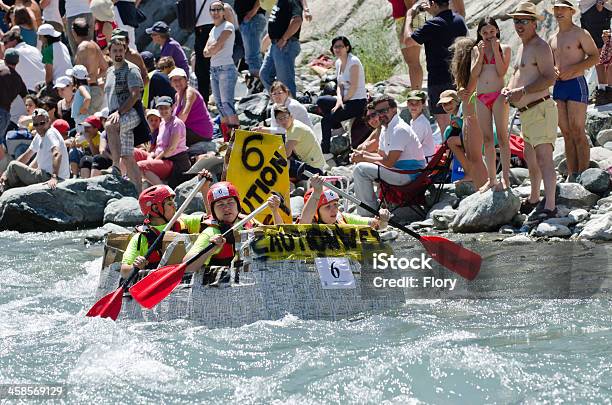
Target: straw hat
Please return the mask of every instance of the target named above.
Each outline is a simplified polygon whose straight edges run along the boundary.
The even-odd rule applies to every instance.
[[[534,18],[540,21],[544,20],[544,16],[537,14],[536,7],[533,3],[529,2],[521,2],[514,13],[510,13],[507,15],[513,18],[519,18],[523,17],[530,18]]]

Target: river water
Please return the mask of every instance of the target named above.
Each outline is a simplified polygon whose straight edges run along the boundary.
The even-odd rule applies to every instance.
[[[279,321],[263,321],[237,328],[211,329],[183,320],[155,323],[85,318],[84,314],[93,303],[101,261],[101,247],[84,247],[82,232],[31,234],[0,232],[0,384],[33,383],[66,384],[65,402],[106,404],[125,403],[229,402],[252,403],[437,403],[612,403],[612,302],[608,299],[555,299],[511,298],[490,300],[410,299],[399,309],[337,322],[301,320],[289,314]]]

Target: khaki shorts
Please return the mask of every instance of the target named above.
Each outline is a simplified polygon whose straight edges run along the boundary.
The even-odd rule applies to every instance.
[[[556,104],[551,98],[525,111],[520,114],[521,126],[521,137],[534,148],[541,144],[552,144],[554,149],[556,137],[557,139],[558,113]]]
[[[406,47],[403,40],[403,29],[405,21],[405,17],[401,17],[394,20],[395,22],[396,33],[398,38],[400,49],[405,49]],[[426,20],[424,11],[415,16],[412,20],[412,24],[411,29],[414,31],[420,28],[424,25]]]

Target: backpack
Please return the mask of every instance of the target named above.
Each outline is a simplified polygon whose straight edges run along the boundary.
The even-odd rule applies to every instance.
[[[197,21],[199,18],[204,8],[206,1],[204,0],[199,10],[196,15],[196,0],[176,0],[177,16],[178,23],[180,28],[188,32],[192,32],[195,30]]]

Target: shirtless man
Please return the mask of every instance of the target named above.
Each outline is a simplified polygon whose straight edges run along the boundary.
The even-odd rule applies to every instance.
[[[538,20],[544,20],[543,16],[537,15],[535,5],[529,2],[523,2],[518,5],[517,11],[508,15],[513,18],[515,31],[523,43],[519,48],[513,74],[506,88],[502,89],[502,93],[511,104],[518,108],[521,114],[522,136],[526,142],[524,152],[528,166],[531,183],[531,194],[528,200],[523,203],[524,207],[535,208],[526,221],[531,224],[556,216],[557,210],[555,205],[556,175],[552,155],[557,132],[558,115],[555,103],[550,97],[549,88],[554,82],[556,78],[553,55],[549,45],[536,33]],[[542,180],[544,181],[545,197],[543,204],[539,204],[540,188]]]
[[[128,46],[128,50],[125,56],[126,60],[134,64],[139,68],[145,88],[149,81],[148,71],[142,58],[139,52],[129,47],[129,35],[127,31],[117,28],[112,31],[112,37],[121,37],[125,41]]]
[[[90,86],[91,102],[87,114],[91,115],[103,109],[105,104],[103,88],[108,66],[103,53],[95,41],[89,39],[89,25],[86,19],[82,18],[77,18],[72,25],[73,34],[77,45],[77,49],[75,59],[75,65],[84,65],[87,69],[89,75],[88,84]]]
[[[554,15],[559,25],[558,32],[550,39],[550,45],[553,51],[556,66],[557,76],[553,92],[553,98],[557,104],[559,119],[559,125],[565,141],[565,151],[568,173],[567,182],[576,182],[579,174],[589,168],[590,154],[590,148],[586,137],[585,128],[586,112],[588,104],[589,89],[583,72],[599,62],[599,54],[595,42],[589,33],[573,23],[572,18],[578,9],[568,0],[556,0],[554,4]]]

